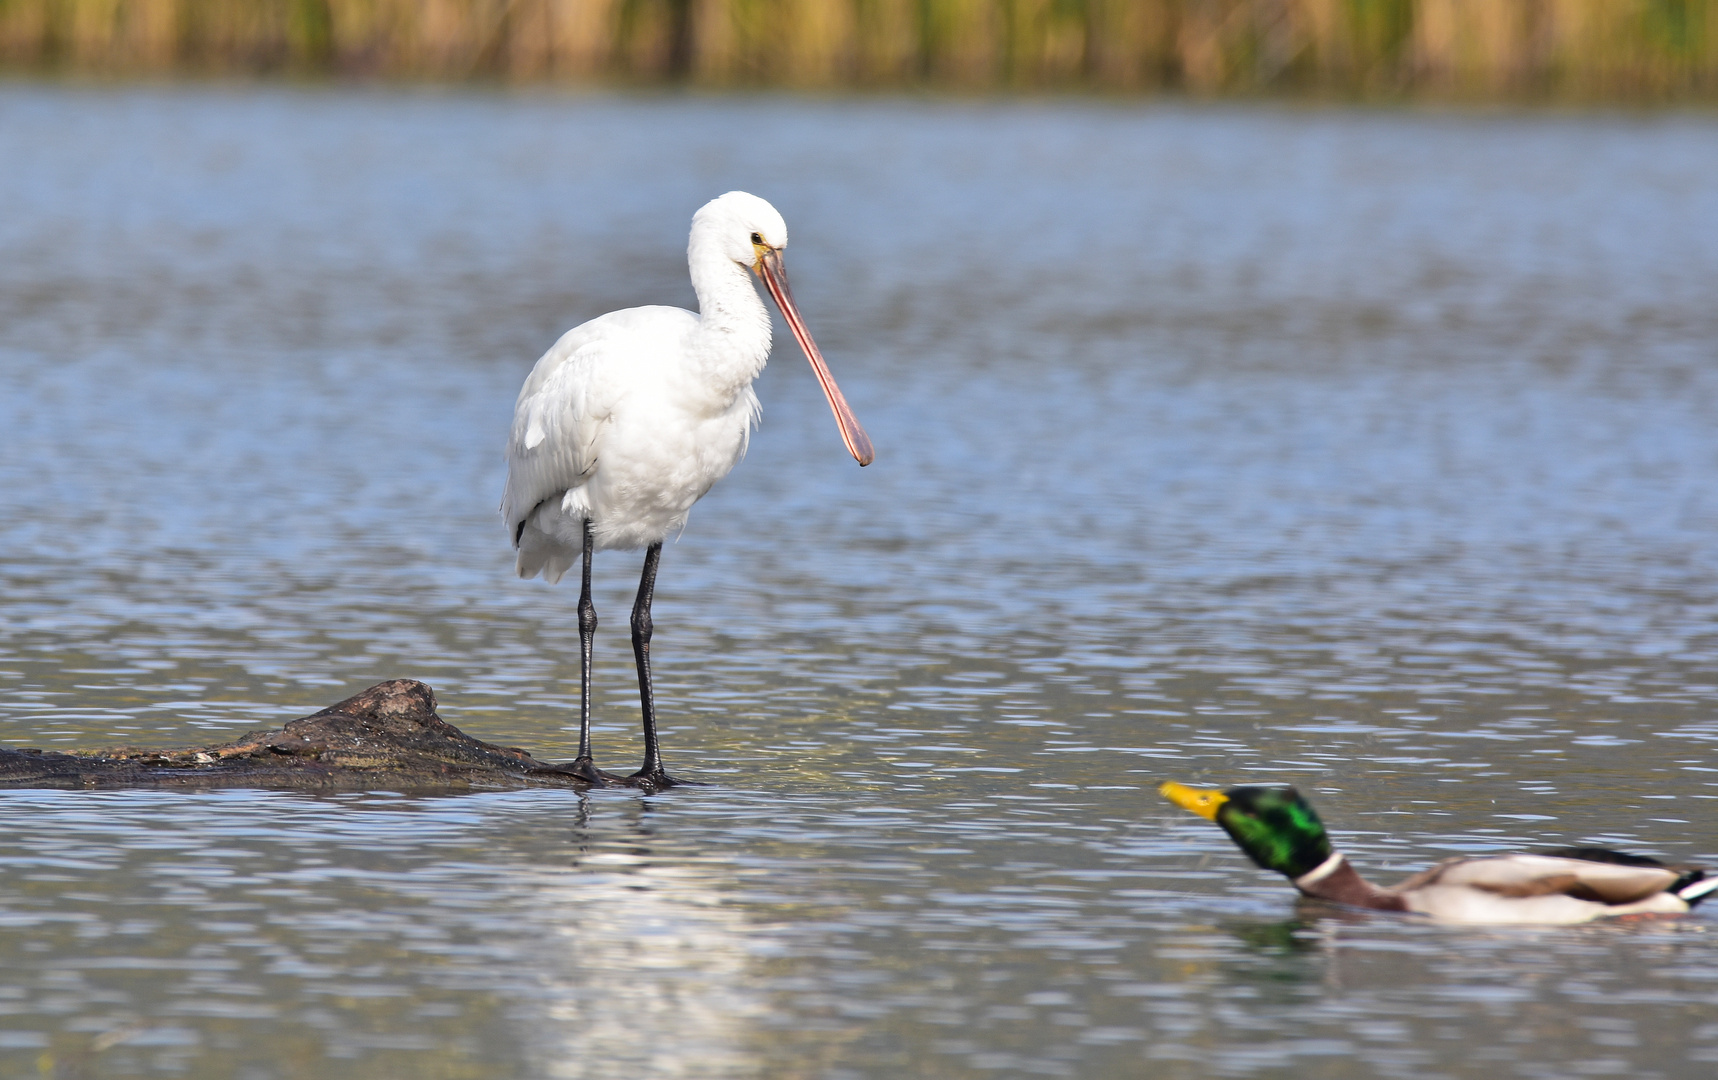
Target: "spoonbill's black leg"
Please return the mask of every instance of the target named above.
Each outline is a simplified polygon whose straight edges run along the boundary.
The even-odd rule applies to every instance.
[[[593,549],[593,537],[589,519],[584,522],[581,591],[577,612],[581,646],[580,738],[578,755],[568,771],[596,786],[605,786],[617,778],[596,768],[592,757],[590,732],[593,650],[594,635],[598,622],[591,594],[591,576]]]
[[[632,641],[640,685],[645,751],[644,763],[639,771],[626,780],[630,784],[651,790],[660,790],[678,783],[668,775],[661,764],[655,721],[649,650],[653,626],[650,612],[662,543],[658,541],[650,545],[647,550],[638,592],[631,618]]]

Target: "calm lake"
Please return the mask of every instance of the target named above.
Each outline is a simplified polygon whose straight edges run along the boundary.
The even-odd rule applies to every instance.
[[[667,765],[699,785],[648,798],[626,791],[312,797],[286,793],[0,792],[0,1076],[335,1078],[1459,1077],[1704,1076],[1718,1064],[1718,913],[1553,930],[1464,930],[1298,905],[1285,880],[1256,870],[1219,830],[1158,798],[1160,781],[1297,783],[1364,871],[1385,881],[1452,854],[1578,842],[1718,862],[1718,116],[1161,105],[195,88],[8,86],[0,101],[0,744],[49,748],[216,743],[311,712],[387,677],[423,678],[464,731],[557,760],[576,751],[576,585],[517,581],[498,507],[513,398],[532,363],[565,328],[617,306],[693,302],[683,255],[691,212],[734,187],[771,198],[793,230],[786,259],[802,309],[879,453],[864,471],[848,458],[810,370],[781,324],[750,457],[700,505],[661,561],[654,650]],[[630,770],[641,750],[626,617],[641,557],[598,557],[597,761]]]

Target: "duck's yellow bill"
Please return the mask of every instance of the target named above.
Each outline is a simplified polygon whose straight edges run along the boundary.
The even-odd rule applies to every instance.
[[[1195,789],[1175,782],[1166,782],[1159,787],[1160,794],[1180,807],[1210,820],[1214,821],[1221,806],[1228,801],[1228,797],[1220,791],[1214,790]]]

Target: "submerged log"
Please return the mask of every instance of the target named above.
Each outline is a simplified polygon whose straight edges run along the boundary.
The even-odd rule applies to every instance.
[[[469,737],[437,716],[433,690],[419,681],[402,679],[381,683],[310,716],[290,721],[282,728],[251,733],[234,742],[212,747],[167,750],[126,748],[68,753],[0,748],[0,788],[44,788],[67,789],[247,787],[298,790],[458,790],[587,785],[566,766],[540,762],[523,750],[497,746]]]

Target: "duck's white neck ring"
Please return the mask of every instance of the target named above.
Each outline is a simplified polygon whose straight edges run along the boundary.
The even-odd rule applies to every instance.
[[[1345,862],[1344,856],[1340,852],[1334,853],[1316,868],[1297,878],[1293,879],[1293,884],[1298,888],[1304,891],[1336,872]]]

